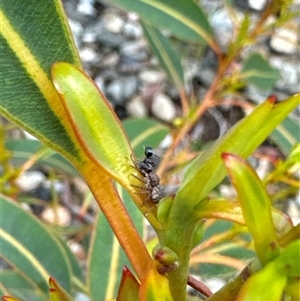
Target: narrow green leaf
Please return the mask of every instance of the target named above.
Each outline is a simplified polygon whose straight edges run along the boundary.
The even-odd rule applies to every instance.
[[[70,64],[61,62],[53,65],[52,70],[52,75],[55,86],[60,96],[75,134],[82,148],[91,160],[106,171],[112,177],[117,180],[124,186],[131,187],[132,169],[130,168],[131,160],[131,149],[120,123],[110,104],[88,76],[80,70]]]
[[[38,293],[36,289],[35,284],[31,283],[25,278],[17,272],[10,269],[11,270],[2,270],[1,269],[0,286],[5,287],[7,291],[6,290],[5,295],[8,295],[23,299],[23,300],[38,301],[47,301],[49,297],[42,293]],[[0,293],[0,297],[1,297],[5,294]]]
[[[12,152],[12,163],[17,166],[21,165],[29,159],[33,155],[38,155],[39,159],[37,160],[36,164],[43,164],[56,169],[75,176],[79,175],[78,171],[74,168],[72,164],[59,154],[45,146],[40,142],[36,140],[22,139],[16,140],[10,140],[6,141],[5,147]]]
[[[65,240],[63,240],[63,238],[58,235],[56,235],[58,242],[65,252],[68,258],[68,263],[69,261],[72,270],[72,274],[73,278],[78,278],[76,279],[78,282],[83,281],[83,273],[82,268],[79,263],[75,255],[67,244]],[[53,233],[56,234],[58,233]]]
[[[37,291],[48,295],[48,280],[51,274],[58,279],[62,286],[69,292],[72,285],[70,283],[72,274],[68,258],[55,237],[45,226],[32,215],[25,211],[14,202],[3,196],[2,195],[0,200],[1,204],[0,208],[1,212],[1,233],[0,231],[1,256],[17,269],[27,280],[34,284]]]
[[[144,33],[154,53],[158,58],[161,65],[168,74],[175,84],[179,91],[184,89],[184,74],[179,55],[175,51],[175,50],[167,38],[158,30],[154,27],[147,23],[143,23]]]
[[[300,133],[300,127],[299,122],[295,122],[297,121],[291,117],[287,117],[271,134],[271,138],[283,152],[287,155],[291,150],[294,145],[299,141]]]
[[[175,204],[176,199],[190,202],[194,206],[205,197],[225,176],[225,168],[221,160],[221,153],[226,152],[233,152],[245,158],[251,154],[283,119],[298,105],[300,95],[296,94],[285,101],[275,105],[269,100],[256,107],[251,114],[246,117],[229,130],[224,136],[214,143],[212,147],[193,160],[189,166],[181,186],[174,201]],[[179,214],[182,209],[179,209]],[[173,218],[179,218],[177,216]]]
[[[97,219],[94,224],[89,250],[88,263],[87,283],[88,285],[92,300],[93,301],[115,299],[121,278],[121,274],[123,266],[131,266],[124,253],[103,214],[99,212]]]
[[[131,143],[132,149],[133,147],[134,152],[138,158],[144,158],[144,147],[149,146],[156,147],[165,137],[169,132],[168,127],[155,120],[146,118],[131,118],[124,121],[123,124],[124,129]]]
[[[236,201],[226,200],[222,199],[218,200],[211,199],[205,205],[201,204],[198,209],[197,206],[194,211],[200,220],[203,219],[220,219],[230,221],[241,225],[245,225],[245,221],[242,213],[242,209],[240,203]],[[282,235],[286,233],[291,229],[293,225],[292,222],[288,216],[282,212],[273,208],[272,209],[272,218],[277,235]]]
[[[242,70],[242,77],[249,83],[254,85],[260,89],[265,90],[270,90],[277,80],[281,78],[279,71],[270,66],[269,62],[262,56],[258,53],[254,53],[249,56],[244,62]]]
[[[0,45],[1,49],[0,64],[1,99],[0,106],[0,112],[7,118],[43,141],[49,146],[64,153],[69,157],[78,157],[77,150],[63,123],[63,108],[53,106],[53,102],[58,97],[50,78],[50,68],[53,63],[61,60],[75,64],[80,65],[80,60],[69,30],[61,1],[57,0],[48,0],[40,2],[17,0],[12,3],[10,0],[2,0],[0,11],[1,26],[0,31]],[[44,121],[47,116],[47,122]]]
[[[247,35],[249,29],[251,25],[251,21],[249,13],[248,15],[247,13],[244,17],[243,21],[241,23],[237,36],[236,40],[234,42],[235,45],[239,47],[246,43],[245,42]]]
[[[146,21],[150,23],[155,27],[168,29],[170,31],[175,35],[183,39],[189,40],[200,43],[206,42],[211,39],[211,29],[207,18],[203,11],[195,1],[189,0],[179,0],[175,1],[169,0],[125,0],[127,1],[119,0],[111,0],[111,2],[124,8],[131,11],[133,10],[137,13]]]
[[[259,258],[264,265],[280,253],[279,252],[279,248],[272,219],[271,210],[271,202],[264,186],[253,168],[243,159],[235,155],[226,153],[228,154],[223,154],[224,162],[233,185],[237,192],[239,201],[240,201],[245,221],[248,228],[254,240],[255,248]]]

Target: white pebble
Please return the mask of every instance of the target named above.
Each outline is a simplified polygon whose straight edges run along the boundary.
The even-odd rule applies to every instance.
[[[276,29],[271,38],[270,42],[270,46],[276,51],[282,53],[288,54],[292,54],[296,52],[297,50],[297,38],[298,40],[297,32],[287,28],[279,28],[277,29]]]
[[[107,13],[109,14],[104,15],[102,20],[104,23],[107,30],[114,33],[119,33],[121,32],[124,25],[124,22],[122,18],[121,19],[118,15],[111,13]]]
[[[98,57],[97,53],[92,49],[90,48],[84,47],[86,48],[81,49],[79,52],[81,60],[86,63],[92,63],[96,61]]]
[[[64,207],[60,206],[55,208],[49,207],[48,207],[43,211],[41,215],[42,219],[50,224],[53,224],[65,227],[70,225],[71,221],[71,217],[70,212]]]
[[[160,71],[154,70],[142,70],[139,75],[139,79],[146,85],[158,83],[164,81],[166,77],[164,73]]]
[[[139,117],[143,117],[147,116],[147,109],[144,102],[143,101],[140,96],[136,96],[138,97],[135,97],[128,102],[126,106],[128,112],[130,116]]]
[[[24,173],[23,173],[16,179],[16,183],[19,188],[23,191],[25,192],[30,191],[37,188],[45,179],[45,175],[42,173],[38,171],[28,171]]]
[[[172,121],[176,116],[176,109],[172,101],[169,97],[164,94],[160,93],[158,93],[154,96],[151,109],[154,115],[160,119],[164,120],[165,121]]]

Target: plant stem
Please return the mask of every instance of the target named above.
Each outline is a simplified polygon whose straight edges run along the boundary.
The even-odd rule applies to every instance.
[[[82,167],[80,169],[98,204],[109,223],[122,248],[126,254],[140,281],[142,281],[146,276],[147,268],[151,260],[151,258],[144,244],[120,198],[109,177],[104,174],[101,170],[90,161]]]

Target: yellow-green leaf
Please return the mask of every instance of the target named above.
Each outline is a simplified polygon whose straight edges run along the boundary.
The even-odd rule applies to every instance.
[[[287,278],[285,274],[280,272],[280,270],[277,270],[276,264],[275,262],[271,262],[260,271],[250,277],[243,286],[236,299],[236,301],[280,301],[281,299],[284,288],[285,287]]]
[[[183,181],[174,201],[175,204],[177,198],[181,203],[181,200],[188,201],[191,205],[195,205],[205,197],[225,176],[225,169],[221,159],[221,153],[226,152],[233,152],[245,158],[251,154],[273,130],[299,103],[300,94],[297,94],[284,101],[274,105],[275,97],[271,97],[253,110],[253,112],[239,122],[232,128],[209,149],[193,160],[189,166]],[[183,210],[179,208],[179,214]]]
[[[52,70],[52,75],[55,86],[60,96],[73,129],[78,140],[82,148],[90,159],[101,167],[112,177],[125,186],[130,187],[132,179],[131,157],[132,153],[130,146],[118,119],[107,100],[87,75],[71,64],[61,62],[53,65]]]
[[[157,301],[157,296],[159,296],[159,300],[162,301],[174,301],[170,292],[169,285],[169,283],[168,278],[159,274],[155,266],[156,265],[152,263],[150,268],[149,269],[147,274],[147,278],[141,284],[139,294],[139,300],[142,301]]]
[[[236,189],[243,213],[246,224],[253,237],[255,248],[259,258],[263,264],[265,264],[279,254],[279,248],[271,213],[271,202],[266,190],[253,168],[242,158],[232,154],[228,154],[223,154],[223,159],[233,185]]]

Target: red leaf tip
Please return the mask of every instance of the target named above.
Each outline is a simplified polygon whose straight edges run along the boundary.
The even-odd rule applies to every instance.
[[[233,154],[229,153],[225,153],[227,152],[223,153],[222,152],[221,156],[224,161],[228,159],[229,157],[234,156]]]
[[[132,274],[128,267],[126,266],[124,266],[122,270],[122,274],[125,276],[129,276],[132,275]]]
[[[270,95],[267,99],[267,101],[271,103],[272,104],[274,104],[277,100],[277,96],[274,94]]]

